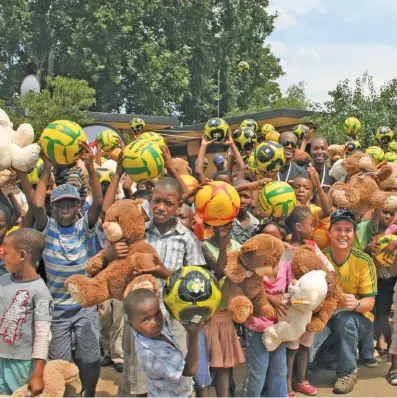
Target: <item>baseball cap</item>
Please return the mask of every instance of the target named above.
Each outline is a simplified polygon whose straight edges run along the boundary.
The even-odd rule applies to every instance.
[[[74,185],[68,184],[63,184],[58,186],[52,191],[51,196],[51,203],[64,199],[75,199],[80,200],[80,196],[78,191],[76,187]]]
[[[220,154],[216,154],[213,159],[213,162],[219,164],[221,164],[225,162],[225,157]]]
[[[332,212],[331,215],[330,220],[330,224],[331,226],[336,222],[341,220],[345,220],[351,222],[354,226],[355,229],[356,227],[356,223],[355,214],[349,210],[343,208],[339,208]]]

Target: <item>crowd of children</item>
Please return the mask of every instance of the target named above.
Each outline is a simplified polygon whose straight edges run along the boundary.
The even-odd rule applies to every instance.
[[[44,166],[37,184],[32,185],[26,172],[17,172],[20,187],[28,205],[24,211],[13,194],[0,193],[0,395],[9,395],[26,383],[32,396],[39,395],[44,389],[43,371],[47,359],[73,361],[78,366],[83,396],[94,397],[102,366],[112,366],[122,374],[117,396],[209,396],[209,387],[214,386],[218,397],[234,396],[242,389],[242,396],[258,397],[262,394],[281,397],[294,396],[297,392],[314,397],[318,389],[308,381],[308,365],[323,360],[326,351],[328,366],[334,366],[337,377],[333,392],[341,394],[351,392],[358,379],[356,352],[362,364],[375,368],[379,362],[392,362],[387,378],[390,384],[397,385],[397,314],[394,307],[394,330],[390,321],[397,294],[397,273],[394,266],[388,267],[374,259],[379,250],[377,240],[380,236],[397,233],[397,214],[377,209],[332,209],[327,193],[334,182],[327,164],[327,142],[323,137],[311,140],[311,163],[304,165],[295,163],[296,150],[306,150],[307,136],[300,142],[293,132],[282,132],[279,141],[284,149],[286,163],[273,178],[290,184],[296,193],[297,205],[287,219],[274,219],[263,217],[257,194],[271,179],[252,180],[245,172],[245,163],[230,135],[225,144],[232,148],[226,157],[219,154],[214,157],[215,173],[207,176],[205,154],[211,142],[203,139],[194,170],[200,185],[195,192],[210,179],[232,184],[240,194],[241,206],[234,222],[218,227],[205,226],[195,212],[191,196],[174,166],[168,149],[162,150],[167,176],[147,184],[134,185],[125,177],[120,160],[109,178],[102,178],[93,163],[101,161],[84,142],[80,163],[65,168],[55,167],[42,155]],[[285,249],[273,275],[264,277],[265,292],[277,315],[272,318],[249,317],[243,326],[234,323],[225,303],[221,303],[214,316],[204,325],[182,325],[168,313],[161,298],[164,281],[175,271],[186,265],[206,266],[222,282],[228,251],[237,251],[252,236],[264,233],[285,241]],[[157,251],[162,263],[146,271],[159,279],[160,297],[145,289],[131,291],[123,302],[111,299],[97,307],[83,308],[74,300],[63,283],[70,275],[86,273],[87,261],[102,249],[106,249],[102,266],[117,258],[125,258],[128,253],[127,242],[121,241],[112,244],[106,241],[102,227],[103,216],[114,201],[125,198],[144,199],[142,206],[147,216],[145,238]],[[338,309],[320,334],[305,332],[299,340],[282,344],[270,353],[262,342],[262,333],[288,311],[283,295],[294,277],[291,266],[294,249],[309,244],[330,272],[328,287],[331,292],[338,283],[345,294],[344,305]],[[235,386],[233,368],[247,362],[244,386]],[[392,240],[386,250],[394,254],[397,246]],[[320,228],[325,234],[316,233]]]

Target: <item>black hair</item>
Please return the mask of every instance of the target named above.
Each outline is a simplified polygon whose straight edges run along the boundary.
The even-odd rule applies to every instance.
[[[5,220],[6,224],[7,229],[8,228],[10,224],[11,220],[11,212],[9,208],[1,204],[0,207],[0,213],[1,211],[4,215]]]
[[[174,190],[178,193],[178,197],[180,201],[182,198],[183,191],[181,186],[179,182],[174,178],[170,177],[164,177],[158,181],[155,185],[154,188],[164,188],[168,189],[170,188]]]
[[[326,138],[324,137],[317,137],[313,139],[311,143],[311,146],[313,146],[313,143],[316,141],[325,141],[327,144],[328,146],[328,142]]]
[[[264,230],[267,226],[272,225],[278,228],[280,232],[281,235],[283,235],[282,228],[277,222],[271,219],[265,218],[267,219],[262,219],[258,225],[256,227],[254,232],[256,236],[257,235],[263,233]]]
[[[302,223],[311,213],[310,209],[308,207],[300,206],[296,206],[294,210],[291,213],[285,220],[285,224],[290,232],[290,233],[294,233],[294,228],[297,223]]]
[[[238,179],[234,181],[233,182],[233,186],[235,187],[245,184],[249,183],[251,181],[249,181],[245,179]]]
[[[152,194],[152,190],[144,189],[146,190],[138,190],[133,193],[132,198],[133,199],[145,199],[149,201],[150,201]]]
[[[32,255],[32,262],[36,265],[41,258],[46,244],[45,239],[42,234],[38,231],[34,229],[30,228],[20,228],[10,233],[6,238],[12,238],[12,243],[13,247],[17,250],[23,250]]]
[[[139,288],[128,293],[124,300],[124,311],[130,321],[137,306],[148,300],[158,300],[158,298],[154,292],[150,290],[146,289]]]
[[[110,182],[106,181],[105,181],[100,184],[101,185],[101,189],[104,197],[110,185]]]
[[[233,180],[232,174],[227,170],[225,169],[221,170],[220,170],[214,173],[213,177],[214,181],[218,175],[219,176],[225,175],[229,176],[231,181]]]

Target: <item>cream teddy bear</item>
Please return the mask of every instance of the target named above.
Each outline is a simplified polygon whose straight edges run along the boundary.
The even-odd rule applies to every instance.
[[[263,333],[262,340],[264,344],[269,352],[274,351],[283,341],[294,341],[300,338],[302,334],[306,331],[306,327],[311,321],[313,312],[322,302],[326,298],[327,290],[326,273],[321,270],[315,270],[303,275],[298,281],[293,280],[288,288],[288,293],[284,296],[286,301],[290,303],[290,308],[286,316],[275,324],[267,328]]]

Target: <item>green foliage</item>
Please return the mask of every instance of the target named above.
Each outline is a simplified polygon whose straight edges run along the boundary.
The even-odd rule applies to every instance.
[[[311,106],[311,102],[307,98],[305,86],[307,84],[303,81],[301,81],[296,84],[293,84],[288,87],[284,96],[278,99],[272,103],[271,108],[272,109],[286,108],[290,109],[299,110],[309,110]]]
[[[52,121],[62,119],[71,120],[81,125],[91,121],[88,117],[88,110],[95,102],[95,90],[89,87],[87,81],[67,78],[59,76],[53,78],[48,77],[46,80],[46,88],[40,93],[30,93],[24,96],[20,97],[18,106],[26,111],[29,123],[31,123],[35,131],[36,137],[40,135],[43,129]]]

